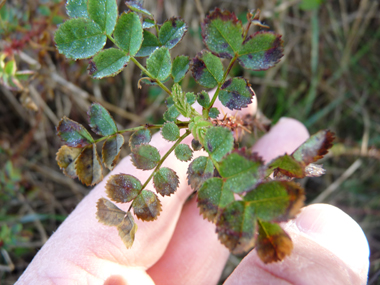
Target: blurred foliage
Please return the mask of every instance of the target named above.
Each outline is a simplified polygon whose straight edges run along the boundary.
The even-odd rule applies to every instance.
[[[380,26],[378,1],[344,1],[228,0],[167,0],[163,1],[147,1],[146,6],[161,22],[174,15],[180,15],[190,27],[177,53],[193,56],[203,47],[199,24],[206,12],[217,7],[234,11],[244,22],[244,11],[261,8],[263,21],[284,37],[285,57],[276,68],[266,71],[245,71],[235,64],[230,75],[247,77],[258,95],[260,108],[267,117],[278,119],[283,116],[293,117],[304,122],[311,133],[328,126],[337,134],[338,142],[323,163],[328,173],[322,179],[307,178],[301,183],[306,187],[307,203],[311,202],[338,180],[355,161],[360,160],[361,165],[322,201],[339,207],[355,219],[362,227],[369,241],[371,251],[369,284],[375,284],[380,274],[380,245],[379,204],[380,116],[378,110],[380,103],[380,55],[378,49]],[[88,78],[86,61],[67,61],[57,52],[52,38],[57,26],[67,18],[63,1],[43,0],[7,0],[0,11],[0,53],[6,54],[5,63],[14,59],[18,71],[31,70],[35,73],[21,83],[23,90],[11,90],[0,84],[0,160],[1,178],[0,203],[1,269],[0,284],[14,284],[47,237],[54,231],[88,191],[62,174],[55,163],[56,151],[61,143],[55,136],[55,127],[61,117],[67,116],[81,123],[86,124],[86,111],[92,102],[99,102],[109,110],[121,127],[132,127],[142,122],[157,123],[166,108],[162,94],[155,86],[145,86],[139,91],[136,83],[141,74],[132,64],[116,77],[93,81]],[[222,277],[226,278],[238,263],[240,258],[231,256]],[[187,75],[182,82],[183,88],[192,89],[195,81]],[[11,272],[2,267],[10,268],[3,250],[8,253],[15,269]],[[10,164],[13,171],[13,179],[19,175],[20,181],[14,181],[8,176]],[[119,0],[119,9],[125,4]],[[128,154],[122,149],[122,156]]]

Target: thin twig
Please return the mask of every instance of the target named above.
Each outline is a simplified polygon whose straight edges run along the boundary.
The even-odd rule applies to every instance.
[[[362,165],[362,161],[361,159],[357,159],[338,179],[331,184],[319,195],[311,202],[311,204],[316,203],[321,203],[325,201],[327,197],[337,190],[340,185],[346,180]]]

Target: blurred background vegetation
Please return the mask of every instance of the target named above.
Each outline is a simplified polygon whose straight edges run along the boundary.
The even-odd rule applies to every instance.
[[[146,2],[145,6],[161,22],[174,15],[180,16],[187,22],[189,29],[182,42],[174,51],[174,55],[185,54],[192,57],[203,48],[199,23],[208,11],[218,7],[235,12],[244,23],[247,10],[261,8],[262,21],[283,36],[285,49],[284,56],[280,63],[268,71],[256,72],[245,71],[236,65],[231,72],[248,78],[256,92],[262,112],[275,123],[282,116],[293,117],[304,123],[311,133],[328,127],[338,135],[333,149],[323,161],[327,174],[320,178],[311,178],[301,181],[307,191],[307,203],[322,202],[336,205],[355,219],[362,227],[368,239],[371,249],[369,284],[380,284],[380,174],[380,114],[378,110],[380,103],[380,11],[378,1],[368,0],[283,0],[159,0]],[[92,80],[87,74],[87,61],[69,61],[55,50],[53,35],[57,25],[67,19],[64,0],[0,0],[0,84],[0,284],[14,284],[38,250],[90,189],[63,175],[56,164],[55,155],[61,143],[55,133],[55,127],[64,115],[82,123],[86,122],[86,111],[91,102],[99,102],[105,106],[123,128],[148,122],[158,122],[164,111],[165,94],[155,87],[145,85],[140,91],[136,86],[141,73],[132,63],[118,76],[98,81]],[[239,258],[231,255],[221,280],[227,276],[239,262]],[[195,89],[195,82],[187,75],[182,84],[186,89]],[[118,0],[120,12],[125,9],[124,2]],[[125,149],[121,156],[128,155]]]

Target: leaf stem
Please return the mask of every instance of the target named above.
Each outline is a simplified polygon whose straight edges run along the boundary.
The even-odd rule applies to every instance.
[[[171,91],[159,80],[158,80],[143,66],[137,61],[134,57],[130,56],[131,59],[143,72],[144,73],[154,81],[166,92],[170,95],[171,95]]]
[[[224,73],[221,83],[218,83],[217,90],[216,90],[212,99],[207,109],[207,113],[212,108],[214,103],[215,103],[216,99],[217,98],[220,91],[221,86],[223,85],[230,71],[238,56],[238,54],[235,54],[235,55],[231,60],[227,68]]]
[[[166,153],[160,160],[154,170],[145,182],[142,187],[139,193],[136,197],[140,195],[141,193],[145,188],[151,180],[156,172],[157,172],[163,163],[166,159],[181,142],[191,133],[190,130],[186,130],[186,131],[175,143]],[[133,205],[133,201],[128,209],[128,213],[130,211]]]

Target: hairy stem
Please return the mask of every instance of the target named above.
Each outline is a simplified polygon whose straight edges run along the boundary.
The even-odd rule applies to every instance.
[[[156,172],[158,171],[163,163],[167,158],[182,141],[191,133],[190,130],[186,130],[186,131],[175,143],[166,153],[161,159],[158,163],[154,170],[145,182],[142,187],[139,193],[136,197],[140,195],[141,193],[145,188],[151,180]],[[128,210],[128,212],[130,211],[133,205],[133,201]]]

